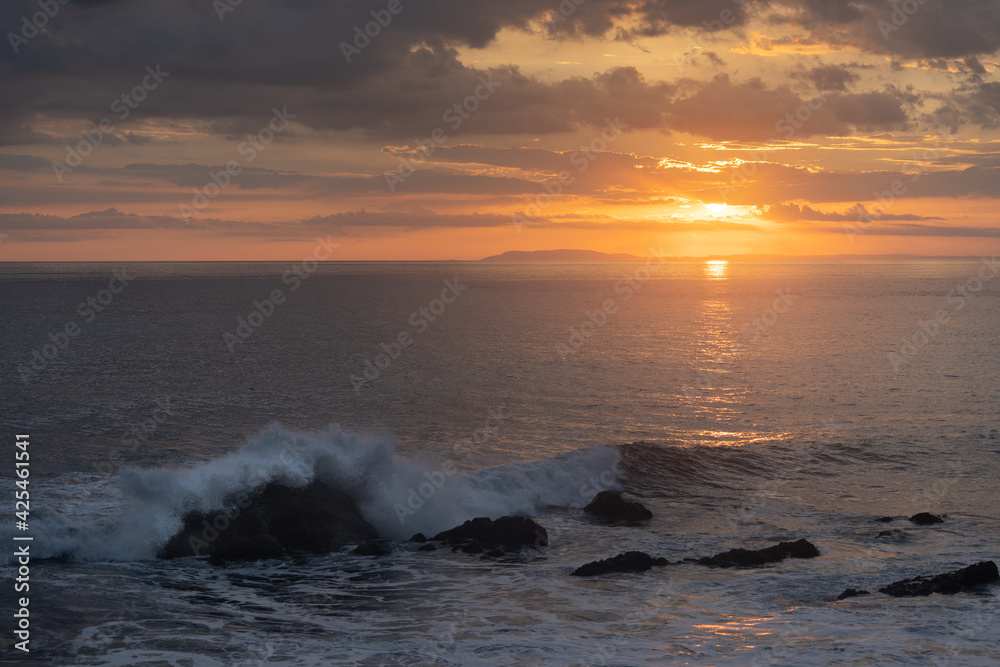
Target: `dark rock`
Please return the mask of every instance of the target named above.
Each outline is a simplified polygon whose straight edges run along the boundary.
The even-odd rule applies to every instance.
[[[839,600],[837,601],[864,595],[869,595],[870,591],[851,588],[848,588],[843,592],[835,599]]]
[[[460,551],[469,554],[480,554],[487,550],[486,546],[480,542],[475,541],[464,544],[453,546],[453,552]]]
[[[881,531],[876,535],[876,539],[888,538],[897,541],[903,541],[907,537],[905,532],[898,529],[889,530]]]
[[[167,559],[190,556],[207,555],[212,563],[266,559],[304,552],[317,554],[337,551],[347,544],[363,542],[379,538],[375,528],[364,520],[350,496],[322,482],[316,481],[305,487],[295,488],[270,483],[254,495],[233,500],[227,509],[211,513],[191,512],[184,516],[182,529],[162,548],[158,556]]]
[[[664,566],[670,564],[665,558],[654,558],[644,552],[630,551],[611,558],[586,563],[575,570],[571,576],[594,576],[617,572],[644,572],[655,566]]]
[[[426,543],[421,545],[418,549],[420,551],[433,551],[437,549],[436,545],[432,543]]]
[[[921,576],[896,582],[878,590],[883,593],[896,597],[910,597],[925,596],[934,593],[953,594],[965,591],[987,584],[997,582],[1000,578],[997,566],[993,561],[985,561],[957,570],[942,574],[930,576]]]
[[[391,554],[392,550],[388,543],[382,540],[371,540],[363,543],[351,551],[352,554],[366,556],[381,556]]]
[[[425,543],[429,540],[421,533],[417,533],[410,538],[408,542],[419,543]]]
[[[929,525],[941,523],[944,521],[941,517],[925,512],[921,512],[910,517],[909,520],[910,521],[917,525]]]
[[[894,521],[894,517],[888,516],[885,516],[875,519],[876,522],[879,522],[886,523]]]
[[[698,564],[721,568],[754,566],[783,561],[786,557],[801,558],[812,558],[820,555],[818,549],[804,538],[793,542],[782,542],[777,545],[754,551],[738,548],[710,557],[705,557],[695,560]]]
[[[504,558],[506,554],[502,549],[497,548],[493,548],[488,551],[481,556],[482,559],[493,559]]]
[[[514,548],[548,546],[548,531],[528,517],[518,516],[504,516],[494,521],[485,517],[480,517],[467,521],[460,526],[438,534],[433,539],[459,548],[467,553],[479,553],[495,546]]]
[[[584,509],[584,512],[605,523],[616,524],[632,524],[651,519],[653,515],[645,506],[638,502],[625,501],[619,492],[606,490],[598,493]]]

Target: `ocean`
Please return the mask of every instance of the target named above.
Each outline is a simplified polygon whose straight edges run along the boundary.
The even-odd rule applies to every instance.
[[[0,417],[6,445],[0,479],[8,494],[0,535],[5,544],[1,664],[178,666],[321,665],[994,665],[1000,663],[1000,586],[951,595],[896,599],[873,591],[893,581],[997,559],[1000,374],[1000,268],[992,258],[963,260],[781,261],[665,261],[567,264],[433,263],[244,263],[0,264],[0,335],[4,348]],[[157,559],[187,511],[215,511],[270,482],[298,488],[318,478],[347,493],[382,538],[395,541],[393,554],[376,557],[340,552],[214,566],[202,558]],[[477,516],[529,515],[548,530],[549,545],[496,561],[443,548],[423,553],[405,541],[414,533],[435,534]],[[821,556],[747,569],[713,569],[689,563],[590,578],[569,576],[578,565],[634,549],[674,561],[803,538],[815,544]],[[580,509],[601,489],[618,490],[652,510],[654,519],[637,526],[596,526]],[[30,513],[16,517],[13,498],[20,469],[29,470]],[[29,653],[15,649],[20,597],[29,597]],[[16,593],[16,549],[30,544],[30,589]],[[942,516],[944,523],[919,527],[906,519],[921,511]],[[836,601],[846,588],[868,588],[872,595]],[[17,467],[15,452],[30,452],[29,465]]]

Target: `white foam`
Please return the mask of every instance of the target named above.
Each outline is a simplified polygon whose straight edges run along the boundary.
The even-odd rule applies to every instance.
[[[459,471],[447,461],[419,464],[395,453],[395,443],[390,436],[362,437],[333,426],[318,434],[297,433],[275,423],[234,452],[191,468],[124,469],[119,476],[120,493],[114,494],[119,513],[108,507],[108,492],[101,495],[101,513],[94,517],[86,502],[60,503],[60,494],[51,494],[53,511],[36,514],[32,525],[35,557],[55,557],[67,554],[78,560],[143,560],[155,558],[157,551],[181,528],[183,515],[189,511],[214,512],[272,482],[299,488],[319,479],[353,496],[363,516],[387,539],[405,539],[419,531],[430,536],[478,516],[494,518],[509,514],[535,514],[544,506],[578,506],[587,502],[600,489],[618,486],[618,451],[605,447],[596,447],[530,463],[518,463],[470,472]],[[96,477],[94,485],[108,484]]]

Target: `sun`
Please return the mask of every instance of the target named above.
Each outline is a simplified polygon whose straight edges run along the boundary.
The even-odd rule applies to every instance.
[[[709,203],[705,205],[708,210],[710,214],[717,216],[726,214],[729,210],[729,205],[722,203]]]

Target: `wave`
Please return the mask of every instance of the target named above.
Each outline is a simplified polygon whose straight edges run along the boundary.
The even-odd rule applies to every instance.
[[[735,445],[710,445],[675,442],[654,443],[642,441],[620,446],[621,465],[628,480],[628,490],[646,496],[674,497],[678,496],[705,495],[717,498],[728,492],[742,492],[767,480],[794,478],[804,479],[827,476],[847,467],[890,464],[905,465],[913,461],[913,448],[901,449],[894,438],[863,436],[821,440],[793,440],[787,437],[757,440]]]
[[[35,511],[32,523],[33,555],[38,558],[64,558],[83,561],[135,561],[152,559],[182,527],[184,515],[193,512],[207,513],[227,510],[271,483],[299,489],[319,480],[350,496],[364,518],[386,539],[405,539],[418,532],[433,535],[477,516],[496,518],[510,514],[536,515],[543,507],[583,507],[600,489],[619,489],[622,476],[617,449],[602,446],[579,450],[545,460],[512,464],[464,472],[448,461],[420,463],[395,453],[395,442],[387,436],[360,436],[333,425],[319,434],[300,433],[273,424],[240,448],[219,458],[188,468],[133,468],[120,471],[115,489],[106,488],[109,482],[100,478],[90,480],[86,495],[94,496],[94,502],[68,502],[59,510]],[[78,474],[73,480],[77,492],[85,485]],[[70,481],[58,478],[47,483],[57,487]],[[102,516],[87,517],[99,504]],[[59,507],[60,488],[51,493]]]

